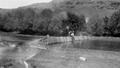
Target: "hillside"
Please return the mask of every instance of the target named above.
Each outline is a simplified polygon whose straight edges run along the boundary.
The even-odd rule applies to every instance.
[[[18,8],[37,8],[43,10],[44,8],[48,8],[53,9],[59,12],[64,11],[69,11],[74,12],[78,14],[85,14],[85,16],[93,16],[97,14],[101,16],[107,15],[111,15],[111,13],[112,13],[116,10],[120,8],[119,5],[120,7],[120,1],[118,0],[53,0],[52,2],[48,3],[37,3],[26,6],[20,7]],[[6,10],[8,9],[0,9],[0,13],[1,12],[7,11],[12,9],[10,9]]]
[[[96,15],[104,16],[107,15],[107,16],[112,14],[112,13],[118,9],[119,9],[120,3],[120,2],[116,1],[112,1],[106,0],[107,1],[103,0],[105,1],[97,0],[99,1],[93,0],[65,0],[67,1],[63,1],[61,2],[56,4],[56,2],[53,2],[54,8],[56,8],[58,11],[58,8],[60,12],[60,10],[63,11],[69,11],[74,12],[78,14],[84,14],[86,16],[91,16],[89,17]]]
[[[106,16],[110,16],[112,13],[120,8],[120,1],[118,0],[53,0],[52,2],[48,3],[38,3],[22,7],[20,8],[37,8],[43,10],[44,8],[48,8],[54,10],[58,13],[62,11],[68,11],[73,12],[77,14],[83,14],[88,17],[97,16],[99,15],[100,17],[103,16],[101,17]]]

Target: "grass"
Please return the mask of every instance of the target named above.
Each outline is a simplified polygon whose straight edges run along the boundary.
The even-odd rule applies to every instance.
[[[119,52],[105,51],[94,50],[78,49],[69,48],[67,49],[63,49],[56,47],[50,49],[49,50],[43,51],[40,52],[40,53],[30,60],[26,61],[30,64],[31,64],[30,68],[102,68],[100,67],[105,68],[118,68],[120,67],[119,63],[120,65],[120,59],[119,61],[120,55],[120,53]],[[87,58],[87,61],[83,61],[79,59],[79,57],[83,57]],[[18,65],[15,67],[20,68],[23,66]]]
[[[49,49],[49,53],[48,51],[44,51],[44,55],[41,51],[42,54],[39,54],[30,61],[31,60],[27,61],[31,63],[35,66],[39,68],[102,68],[100,67],[105,68],[118,68],[120,67],[119,63],[120,63],[119,57],[120,58],[119,52],[104,51],[94,50],[78,49],[69,48],[64,50],[58,48],[54,48],[50,50]],[[83,61],[78,58],[81,57],[81,56],[87,58],[87,61]]]

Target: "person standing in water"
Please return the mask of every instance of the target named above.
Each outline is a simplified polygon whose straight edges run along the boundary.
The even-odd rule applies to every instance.
[[[74,44],[75,40],[74,35],[74,31],[70,31],[69,33],[71,38],[72,43]]]

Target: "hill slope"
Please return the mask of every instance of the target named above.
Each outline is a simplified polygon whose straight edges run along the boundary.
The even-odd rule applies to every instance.
[[[97,16],[95,15],[105,16],[107,15],[108,16],[110,15],[115,11],[120,8],[120,1],[118,0],[53,0],[52,2],[48,3],[36,3],[31,5],[20,7],[17,9],[22,8],[36,8],[41,10],[39,11],[41,11],[46,8],[48,8],[54,10],[58,13],[64,11],[68,11],[73,12],[77,14],[83,14],[88,17]],[[0,9],[0,13],[1,11],[2,13],[7,11],[12,9]]]

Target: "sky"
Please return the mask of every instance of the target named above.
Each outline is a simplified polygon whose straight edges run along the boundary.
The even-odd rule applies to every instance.
[[[28,5],[35,3],[47,3],[53,1],[51,0],[0,0],[0,8],[4,8],[8,9],[15,8]]]

